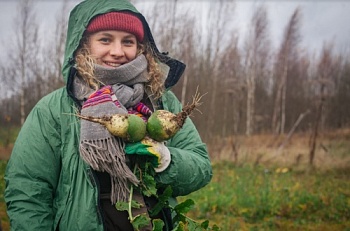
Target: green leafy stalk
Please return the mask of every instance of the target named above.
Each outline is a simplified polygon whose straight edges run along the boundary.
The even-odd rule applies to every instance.
[[[133,185],[131,185],[129,198],[128,203],[128,213],[131,224],[134,219],[132,213],[132,205],[133,189],[134,189]]]
[[[134,185],[131,185],[130,189],[130,193],[129,197],[128,202],[117,202],[115,206],[117,210],[122,211],[127,211],[128,213],[128,217],[130,222],[133,226],[136,231],[143,227],[147,226],[149,224],[150,220],[147,215],[148,214],[140,214],[134,217],[132,213],[132,209],[135,208],[140,208],[146,205],[143,205],[136,201],[131,198],[133,198],[134,190]],[[138,167],[136,163],[134,170],[135,174]]]
[[[143,205],[133,200],[134,189],[140,190],[143,195],[147,197],[155,196],[159,202],[148,212],[151,217],[157,215],[164,208],[168,208],[176,214],[173,220],[175,227],[172,231],[196,231],[207,230],[218,231],[221,229],[215,225],[213,227],[209,227],[209,221],[199,222],[192,219],[185,215],[187,213],[194,207],[195,203],[193,200],[189,199],[173,207],[168,203],[169,199],[172,195],[172,191],[171,186],[167,186],[164,190],[162,194],[158,195],[156,182],[154,178],[155,174],[154,170],[149,162],[142,162],[140,163],[136,163],[134,169],[134,174],[139,177],[140,183],[136,189],[132,184],[130,190],[130,196],[128,202],[117,202],[116,208],[121,211],[126,210],[128,213],[130,222],[133,226],[135,231],[137,231],[148,225],[150,221],[147,214],[140,214],[134,217],[133,218],[132,211],[133,208],[141,208]],[[165,223],[160,219],[152,219],[153,231],[162,231]]]

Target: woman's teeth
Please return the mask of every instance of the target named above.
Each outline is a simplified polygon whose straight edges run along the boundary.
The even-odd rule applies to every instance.
[[[104,63],[109,66],[116,67],[120,66],[122,64],[117,63],[105,62]]]

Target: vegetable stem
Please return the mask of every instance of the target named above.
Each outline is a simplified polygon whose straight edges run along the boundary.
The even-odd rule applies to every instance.
[[[130,223],[131,221],[131,224],[134,219],[133,215],[132,214],[132,201],[134,188],[133,184],[131,184],[130,193],[128,203],[128,212]],[[137,162],[134,167],[133,173],[135,174],[136,173],[136,169],[138,168]]]
[[[132,184],[131,186],[129,198],[128,205],[128,211],[130,222],[132,222],[134,218],[133,219],[132,210],[132,204],[133,190],[134,188]]]

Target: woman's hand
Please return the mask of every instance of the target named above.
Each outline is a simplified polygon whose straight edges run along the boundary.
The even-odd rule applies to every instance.
[[[125,149],[126,154],[132,155],[134,154],[138,155],[142,155],[151,157],[151,161],[150,161],[156,172],[161,172],[165,170],[169,165],[171,161],[171,157],[170,152],[166,145],[162,142],[158,142],[148,137],[145,137],[144,139],[139,142],[133,143],[127,143]]]

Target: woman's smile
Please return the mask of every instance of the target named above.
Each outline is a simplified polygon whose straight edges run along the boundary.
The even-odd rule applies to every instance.
[[[91,34],[89,38],[90,47],[91,55],[96,59],[97,63],[103,66],[114,68],[118,67],[135,59],[137,55],[138,47],[138,43],[136,37],[132,34],[127,32],[115,30],[108,30],[106,31],[101,31]]]
[[[103,66],[102,64],[102,66],[113,67],[111,68],[116,68],[122,65],[123,65],[123,63],[111,62],[106,61],[102,61]]]

